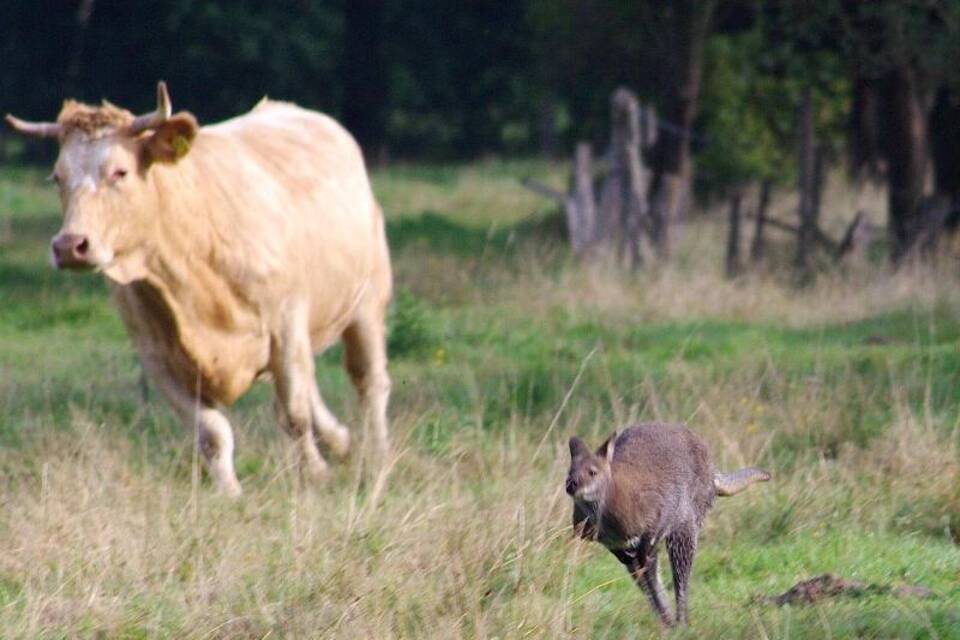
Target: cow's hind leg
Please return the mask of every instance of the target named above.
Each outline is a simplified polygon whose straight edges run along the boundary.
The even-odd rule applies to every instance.
[[[384,310],[379,304],[372,308],[358,314],[355,320],[347,327],[342,336],[345,348],[345,365],[359,397],[363,413],[365,431],[372,427],[374,441],[377,453],[382,463],[389,449],[387,412],[391,383],[387,370],[387,359],[384,314]]]
[[[327,447],[335,456],[344,457],[349,451],[351,438],[349,430],[340,423],[324,403],[315,382],[312,388],[311,405],[312,425],[314,434],[318,441]]]
[[[276,392],[275,407],[278,421],[283,429],[294,439],[299,454],[301,470],[311,477],[319,479],[325,476],[328,470],[328,465],[318,450],[314,430],[319,405],[329,419],[335,421],[323,405],[316,388],[313,355],[307,330],[305,314],[296,314],[291,317],[285,332],[275,339],[271,351],[271,366]]]
[[[164,374],[154,376],[158,386],[167,398],[183,423],[194,429],[197,435],[198,445],[209,473],[220,492],[235,498],[241,494],[241,487],[236,476],[233,463],[234,440],[230,424],[226,417],[212,405],[184,391]]]

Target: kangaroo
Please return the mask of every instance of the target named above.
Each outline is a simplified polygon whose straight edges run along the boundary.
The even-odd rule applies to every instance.
[[[700,528],[716,497],[735,495],[753,482],[770,480],[770,473],[759,469],[748,468],[730,473],[715,472],[706,444],[683,424],[644,423],[615,432],[592,454],[585,443],[575,436],[569,439],[571,463],[566,482],[566,492],[574,499],[573,524],[577,536],[601,542],[623,564],[649,600],[661,622],[667,626],[687,624],[687,591]],[[660,540],[665,540],[673,576],[676,605],[676,619],[671,618],[658,572],[657,550]]]

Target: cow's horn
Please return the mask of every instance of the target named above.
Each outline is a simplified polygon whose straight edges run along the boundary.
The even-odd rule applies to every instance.
[[[58,138],[62,131],[62,125],[55,122],[28,122],[17,118],[9,114],[5,116],[7,123],[15,130],[20,133],[26,135],[44,138]]]
[[[150,113],[138,116],[129,127],[130,133],[136,134],[146,130],[158,127],[169,119],[172,111],[170,98],[164,81],[159,81],[157,87],[157,107],[155,111]]]

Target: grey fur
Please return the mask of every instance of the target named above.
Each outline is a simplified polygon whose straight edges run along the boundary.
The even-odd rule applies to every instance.
[[[575,530],[581,537],[598,541],[610,550],[624,565],[648,599],[662,623],[668,626],[687,623],[687,591],[700,528],[717,495],[733,495],[753,482],[770,478],[770,473],[752,468],[725,474],[714,471],[706,444],[683,424],[643,423],[614,434],[593,454],[577,436],[570,439],[571,464],[565,488],[574,500],[573,521]],[[657,546],[664,539],[672,569],[677,612],[675,619],[671,617],[658,571]]]

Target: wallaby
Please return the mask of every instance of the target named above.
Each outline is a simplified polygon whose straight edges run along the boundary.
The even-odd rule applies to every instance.
[[[566,481],[566,491],[574,500],[573,521],[575,531],[580,537],[599,541],[623,563],[637,584],[646,594],[660,620],[667,626],[687,623],[687,590],[700,528],[716,497],[735,495],[753,482],[770,480],[770,473],[750,467],[729,474],[714,471],[706,444],[683,424],[644,423],[611,435],[593,455],[585,443],[574,435],[569,442],[571,465]],[[657,547],[661,539],[665,541],[672,570],[676,603],[676,619],[671,618],[658,572]]]

